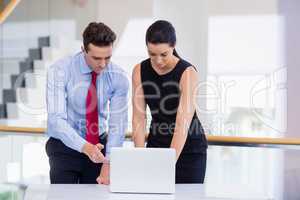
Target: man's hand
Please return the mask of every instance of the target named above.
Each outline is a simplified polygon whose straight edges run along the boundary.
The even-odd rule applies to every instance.
[[[96,180],[97,180],[98,184],[100,184],[109,185],[110,183],[110,164],[108,163],[103,163],[100,174]]]
[[[103,162],[105,158],[101,151],[104,147],[103,145],[99,143],[95,145],[92,144],[87,142],[83,147],[82,152],[87,155],[92,162],[97,163],[101,163]]]

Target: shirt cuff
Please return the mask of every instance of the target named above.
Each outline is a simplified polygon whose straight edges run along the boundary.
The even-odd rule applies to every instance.
[[[86,144],[86,140],[85,140],[81,138],[82,139],[79,139],[76,145],[76,147],[75,147],[78,152],[83,153],[83,146]]]

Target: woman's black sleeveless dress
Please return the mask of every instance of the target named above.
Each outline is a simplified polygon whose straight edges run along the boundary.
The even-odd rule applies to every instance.
[[[173,70],[164,75],[160,75],[155,72],[149,58],[141,63],[141,79],[146,103],[149,107],[151,112],[152,118],[147,144],[147,147],[152,147],[169,148],[170,146],[174,131],[177,111],[180,98],[180,90],[179,85],[182,74],[188,67],[192,67],[192,65],[183,59],[180,59]],[[195,111],[188,133],[188,136],[181,154],[176,164],[176,183],[203,183],[206,169],[206,159],[207,141],[201,124]]]

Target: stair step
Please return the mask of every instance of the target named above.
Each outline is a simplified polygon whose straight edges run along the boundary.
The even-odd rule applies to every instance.
[[[20,73],[29,72],[27,71],[32,72],[33,70],[33,61],[31,60],[26,59],[25,61],[20,62]]]
[[[0,88],[0,104],[3,104],[3,91],[2,93],[3,88]]]
[[[29,73],[25,73],[24,76],[23,75],[26,85],[25,89],[26,88],[31,89],[29,88],[38,89],[46,86],[46,70],[38,70],[38,69],[33,72]]]
[[[5,104],[9,102],[16,102],[16,91],[13,89],[4,89],[3,92],[3,104]]]
[[[40,60],[42,57],[42,53],[40,48],[35,48],[33,49],[29,49],[29,60],[33,61],[34,60]]]
[[[1,59],[0,64],[1,68],[0,69],[1,69],[1,73],[4,74],[19,74],[20,70],[19,67],[19,62],[20,62],[24,59]]]
[[[16,102],[7,102],[6,104],[7,114],[7,118],[10,119],[24,119],[31,118],[38,121],[45,120],[47,113],[46,100],[46,96],[40,94],[45,94],[46,92],[46,87],[44,87],[40,89],[26,88],[18,88],[16,91]]]
[[[8,102],[7,104],[6,102],[7,115],[7,119],[16,119],[18,118],[18,114],[19,110],[17,106],[16,107],[16,103],[12,103]]]
[[[62,58],[67,55],[67,51],[63,50],[65,49],[60,49],[49,47],[43,47],[42,50],[42,56],[43,60],[49,61],[53,60],[57,60]]]
[[[24,87],[26,86],[25,79],[23,79],[21,75],[11,75],[11,85],[10,89],[21,87],[25,88]]]
[[[7,118],[10,119],[20,119],[28,121],[32,121],[29,123],[34,123],[39,122],[46,121],[47,117],[47,110],[43,108],[35,107],[30,107],[30,105],[21,103],[7,103]]]
[[[42,51],[42,59],[45,60],[56,61],[59,59],[63,58],[63,57],[72,55],[80,51],[81,47],[80,43],[74,42],[74,44],[70,44],[70,46],[60,47],[61,48],[47,47],[43,47],[41,51]]]
[[[46,47],[50,46],[50,37],[48,36],[46,37],[39,37],[38,40],[38,47],[42,48],[40,47]]]
[[[38,126],[36,127],[46,126],[47,117],[46,96],[46,76],[48,67],[58,60],[66,56],[79,52],[82,42],[58,37],[50,37],[47,36],[43,37],[39,37],[37,41],[37,46],[30,46],[27,58],[12,62],[6,62],[0,61],[0,66],[5,66],[5,75],[3,79],[1,78],[5,84],[0,84],[3,90],[0,90],[0,116],[1,122],[4,120],[6,124],[18,126]],[[13,87],[17,84],[16,88]]]
[[[38,21],[34,20],[28,21],[15,21],[11,23],[5,23],[5,27],[2,31],[2,38],[3,44],[1,49],[4,49],[3,53],[0,57],[17,57],[15,56],[26,57],[28,54],[28,48],[38,48],[38,42],[37,38],[41,37],[45,37],[49,36],[50,31],[51,33],[51,39],[53,35],[58,38],[66,36],[69,40],[75,40],[76,36],[76,24],[74,20],[68,19],[63,20],[46,20]],[[52,44],[50,41],[50,47]]]
[[[13,85],[12,86],[11,75],[7,74],[0,74],[0,89],[1,87],[0,91],[4,89],[11,89]]]
[[[34,77],[33,73],[26,73],[24,76],[24,77],[26,84],[26,88],[36,88],[38,84],[38,82],[36,80],[35,75]]]
[[[28,98],[28,94],[27,90],[29,89],[26,88],[20,88],[16,89],[16,102],[18,103],[27,104],[28,100],[29,102]]]
[[[27,106],[33,109],[46,109],[46,96],[40,94],[46,94],[46,87],[42,87],[38,89],[21,88],[17,89],[17,101],[15,102],[20,103],[25,105],[23,106]]]
[[[47,70],[39,68],[35,69],[34,73],[32,70],[31,70],[25,73],[23,73],[19,75],[14,75],[0,74],[0,94],[2,89],[6,89],[25,88],[36,88],[40,86],[41,85],[45,85],[46,83],[46,78]],[[47,64],[47,65],[51,66],[48,64]]]
[[[48,68],[55,62],[57,61],[52,60],[54,61],[50,60],[35,60],[33,64],[34,71],[44,71],[46,73]]]
[[[7,116],[6,105],[2,104],[0,104],[0,119],[7,118]]]

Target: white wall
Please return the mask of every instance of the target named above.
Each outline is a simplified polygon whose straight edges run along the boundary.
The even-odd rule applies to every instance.
[[[168,20],[173,23],[176,30],[177,36],[177,44],[176,48],[179,54],[182,58],[187,60],[197,67],[200,76],[200,80],[203,84],[206,80],[207,72],[207,34],[208,26],[207,22],[208,18],[208,1],[204,0],[200,1],[196,0],[188,1],[189,2],[178,0],[164,0],[166,1],[154,0],[154,15],[156,19],[164,19]],[[198,113],[199,118],[201,118],[201,121],[205,123],[205,112],[202,111],[206,109],[206,98],[199,98],[198,101],[199,106]],[[205,94],[206,88],[204,87],[200,87],[200,94]]]
[[[112,30],[116,32],[117,38],[116,45],[124,32],[124,31],[130,20],[143,19],[153,18],[153,0],[121,0],[123,1],[116,0],[112,0],[108,1],[104,0],[99,0],[99,6],[97,10],[97,20],[105,23],[112,28]],[[139,29],[135,31],[140,31]]]
[[[258,0],[208,0],[209,7],[209,11],[210,15],[261,15],[259,14],[264,15],[273,14],[277,12],[278,8],[277,4],[278,4],[277,0],[262,0],[264,1]]]
[[[99,2],[98,0],[90,0],[86,1],[86,4],[82,7],[77,4],[75,4],[73,0],[22,0],[11,15],[8,18],[7,22],[30,22],[39,21],[43,21],[47,22],[50,20],[73,20],[76,24],[76,38],[81,40],[81,35],[82,31],[90,21],[95,21],[97,18]],[[50,32],[56,30],[50,30],[50,27],[48,27]],[[55,27],[51,27],[51,29],[55,29]]]

